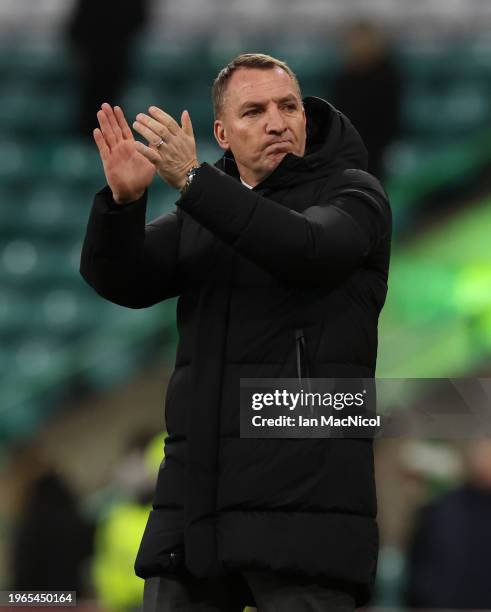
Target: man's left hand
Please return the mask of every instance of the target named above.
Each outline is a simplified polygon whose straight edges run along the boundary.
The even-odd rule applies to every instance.
[[[148,115],[141,113],[137,115],[136,120],[133,124],[133,128],[149,142],[148,146],[140,142],[136,142],[137,150],[153,163],[160,177],[174,188],[181,189],[186,183],[186,173],[189,169],[198,164],[196,153],[196,145],[191,121],[188,111],[183,111],[181,118],[181,127],[171,116],[155,106],[150,106]],[[162,141],[158,148],[157,146]]]

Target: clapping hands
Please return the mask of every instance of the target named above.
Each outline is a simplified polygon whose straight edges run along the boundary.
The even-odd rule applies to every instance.
[[[183,111],[181,118],[181,126],[169,115],[155,106],[149,107],[149,115],[139,112],[133,125],[134,129],[148,141],[148,146],[135,140],[121,108],[104,103],[97,115],[100,127],[94,130],[93,135],[100,154],[107,181],[113,193],[114,200],[119,203],[129,202],[140,198],[151,182],[156,172],[171,186],[180,189],[185,183],[187,170],[197,164],[196,147],[191,120],[188,111]]]

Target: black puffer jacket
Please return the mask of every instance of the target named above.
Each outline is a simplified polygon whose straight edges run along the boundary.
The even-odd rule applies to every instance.
[[[366,172],[366,151],[357,132],[346,117],[323,99],[306,97],[307,145],[304,158],[288,153],[272,174],[251,190],[241,184],[232,154],[228,151],[214,167],[204,163],[185,197],[177,201],[177,209],[145,226],[146,197],[124,206],[113,203],[108,186],[95,196],[82,253],[81,274],[94,289],[108,300],[132,308],[147,307],[172,296],[179,296],[177,315],[179,338],[175,367],[166,395],[166,458],[160,470],[153,505],[135,565],[136,573],[143,578],[185,567],[196,576],[216,575],[231,570],[264,569],[342,580],[356,586],[358,606],[368,601],[375,573],[378,547],[372,442],[365,439],[248,439],[239,437],[239,378],[297,377],[296,346],[301,330],[311,377],[374,377],[377,347],[377,321],[386,297],[392,220],[386,194],[377,180]]]

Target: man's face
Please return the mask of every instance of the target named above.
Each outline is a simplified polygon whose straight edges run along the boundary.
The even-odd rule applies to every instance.
[[[226,89],[222,115],[214,124],[214,134],[220,147],[224,149],[230,148],[235,158],[241,176],[250,186],[255,186],[275,169],[288,152],[302,157],[305,153],[306,133],[306,117],[299,94],[294,82],[286,72],[279,67],[269,69],[239,68],[231,76]]]

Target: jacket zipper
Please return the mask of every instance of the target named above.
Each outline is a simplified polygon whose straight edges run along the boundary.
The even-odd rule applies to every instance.
[[[302,382],[305,378],[306,382],[307,392],[312,393],[310,377],[310,371],[307,352],[305,336],[302,328],[295,329],[296,349],[297,375],[301,388],[302,386]],[[312,404],[309,408],[310,415],[313,415],[313,407]]]
[[[301,383],[304,377],[309,377],[308,370],[308,366],[306,358],[306,346],[304,333],[302,329],[299,328],[295,330],[296,350],[297,376],[300,383]]]

